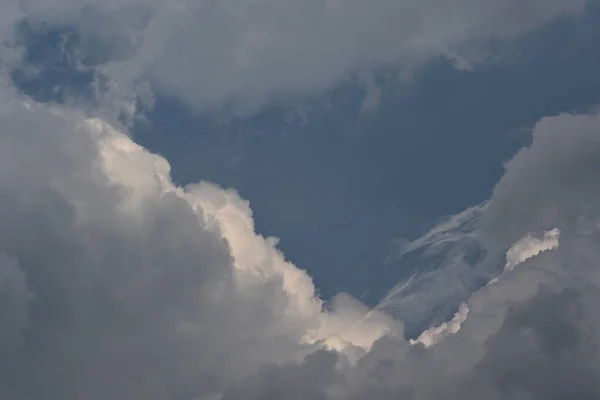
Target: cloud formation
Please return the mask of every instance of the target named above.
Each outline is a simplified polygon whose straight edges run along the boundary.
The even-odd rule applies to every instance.
[[[276,240],[256,235],[249,205],[234,192],[204,182],[181,189],[170,182],[168,161],[134,143],[128,136],[100,120],[86,117],[78,111],[34,103],[7,86],[2,91],[0,150],[1,169],[0,292],[2,299],[0,398],[113,399],[201,398],[213,392],[221,393],[229,380],[241,379],[264,363],[297,360],[324,344],[331,349],[365,352],[378,337],[401,329],[400,324],[353,301],[337,301],[326,312],[307,274],[285,260],[275,247]]]
[[[226,104],[245,112],[276,97],[317,93],[354,74],[380,67],[399,66],[406,71],[430,57],[447,56],[466,66],[485,58],[488,52],[486,44],[493,40],[514,38],[562,15],[580,14],[588,0],[455,0],[450,2],[437,0],[404,1],[324,0],[301,2],[294,0],[254,0],[242,2],[223,0],[204,2],[189,0],[166,2],[151,0],[113,0],[100,3],[86,0],[6,0],[5,31],[11,32],[10,24],[23,18],[35,23],[74,27],[83,39],[74,56],[82,65],[94,66],[113,82],[110,98],[130,95],[140,82],[149,82],[162,93],[178,98],[198,109]],[[367,108],[378,102],[376,95],[369,95],[366,101]]]
[[[598,339],[599,318],[594,310],[600,297],[599,233],[595,206],[589,196],[596,174],[588,173],[581,175],[599,155],[593,145],[600,136],[600,117],[596,115],[562,115],[543,119],[535,128],[533,143],[508,162],[505,173],[472,233],[489,247],[504,247],[506,269],[493,285],[484,285],[470,296],[451,321],[426,331],[412,344],[401,338],[382,338],[375,342],[370,351],[352,367],[329,367],[329,387],[317,393],[324,399],[456,399],[475,398],[498,399],[556,399],[577,398],[594,399],[600,397]],[[277,393],[286,393],[272,398],[305,398],[280,388],[281,382],[290,382],[290,388],[299,384],[273,372],[309,368],[307,360],[277,369],[270,369],[271,382],[277,382]],[[537,214],[528,219],[503,220],[503,225],[490,225],[498,211],[513,211],[505,202],[535,209]],[[523,188],[544,200],[535,207],[529,202],[523,203]],[[540,240],[530,232],[540,232],[549,223],[548,210],[559,228],[548,230]],[[561,183],[560,176],[568,177],[570,192],[547,191],[549,181],[553,190]],[[507,233],[521,238],[512,245],[505,246],[503,239]],[[444,231],[443,241],[449,233],[447,223],[434,231]],[[265,383],[260,390],[264,397],[271,386]],[[256,385],[260,375],[247,381]],[[522,209],[515,209],[516,215],[521,216]],[[254,394],[257,389],[249,386],[248,390]],[[512,214],[504,214],[503,218],[512,218]],[[562,174],[555,180],[558,170]]]
[[[542,252],[557,249],[559,245],[560,229],[555,228],[544,233],[543,237],[539,239],[529,234],[518,241],[509,248],[506,255],[505,271],[511,271],[519,264],[530,258],[535,256]]]
[[[277,251],[277,239],[256,234],[250,205],[236,192],[205,182],[179,187],[171,181],[168,161],[136,144],[123,128],[73,108],[37,103],[17,91],[8,80],[0,82],[0,399],[122,400],[363,399],[594,399],[600,397],[600,359],[596,350],[600,320],[595,308],[600,298],[600,212],[597,185],[600,150],[600,115],[561,115],[542,119],[533,130],[533,142],[510,161],[488,204],[473,207],[405,248],[405,252],[433,247],[432,255],[451,248],[440,272],[431,270],[411,301],[425,311],[450,298],[464,302],[452,320],[425,331],[416,341],[405,340],[402,323],[342,293],[327,305],[318,296],[309,276]],[[124,82],[124,91],[144,79],[198,107],[234,99],[260,101],[280,92],[320,89],[359,68],[399,62],[413,63],[434,54],[464,57],[460,50],[475,38],[512,37],[564,13],[578,13],[586,1],[454,1],[450,6],[434,1],[406,2],[313,2],[301,7],[296,2],[196,2],[108,1],[100,7],[76,0],[31,1],[9,2],[1,22],[5,41],[14,22],[24,17],[57,24],[76,24],[87,38],[111,49],[98,67],[110,77]],[[484,256],[467,263],[465,246],[482,245]],[[441,280],[453,289],[446,292],[429,292],[427,283]],[[485,284],[502,266],[505,270],[494,285]],[[398,291],[396,298],[406,299],[406,291]],[[543,241],[534,236],[545,231]]]
[[[597,206],[590,199],[595,174],[584,174],[597,158],[595,143],[600,134],[599,115],[563,115],[542,120],[534,130],[534,142],[507,164],[506,173],[473,230],[491,247],[504,245],[504,236],[525,237],[516,247],[504,246],[510,256],[526,242],[537,248],[555,249],[519,257],[519,268],[507,269],[497,282],[473,293],[452,321],[424,333],[432,340],[412,343],[404,338],[401,324],[343,294],[327,305],[316,296],[310,277],[287,260],[276,249],[276,239],[256,235],[249,205],[235,192],[205,182],[181,188],[170,182],[168,161],[134,143],[127,135],[98,118],[89,118],[75,110],[34,103],[6,84],[2,89],[0,152],[0,254],[0,314],[4,322],[0,334],[0,397],[14,399],[206,399],[384,399],[487,398],[532,399],[595,398],[599,395],[595,330],[600,322],[594,310],[599,295]],[[506,206],[522,199],[525,187],[537,215],[514,219],[512,224],[494,225],[496,212],[513,219],[514,208]],[[551,231],[543,243],[526,234],[542,230],[551,220],[561,231],[559,248]],[[552,178],[560,171],[570,189],[568,197],[557,190],[561,180]],[[456,224],[445,224],[444,240]]]
[[[415,340],[429,327],[439,327],[444,325],[446,317],[455,313],[459,305],[467,301],[472,293],[501,273],[504,263],[506,250],[482,241],[479,232],[480,219],[488,206],[488,202],[483,202],[446,219],[420,237],[411,241],[405,241],[393,254],[413,264],[413,271],[408,278],[398,283],[379,301],[376,308],[405,322],[407,326],[414,327],[406,333]]]

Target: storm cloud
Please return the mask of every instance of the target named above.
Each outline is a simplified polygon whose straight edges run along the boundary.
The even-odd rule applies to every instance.
[[[16,58],[3,58],[0,90],[0,399],[20,400],[139,399],[173,400],[312,399],[322,400],[453,399],[597,399],[600,395],[597,304],[600,299],[600,212],[597,186],[600,155],[600,114],[546,116],[533,128],[532,144],[510,160],[489,201],[455,217],[403,248],[404,252],[446,241],[460,252],[463,239],[480,244],[489,253],[473,263],[486,283],[462,298],[454,318],[428,330],[416,340],[406,339],[402,322],[343,293],[327,303],[320,299],[309,275],[286,258],[277,248],[278,240],[256,232],[251,206],[235,191],[205,181],[180,187],[171,179],[169,161],[137,144],[125,124],[106,120],[90,104],[71,106],[36,102],[18,90],[7,76]],[[93,68],[118,84],[105,92],[123,104],[140,94],[135,90],[147,84],[201,108],[233,100],[258,104],[282,92],[320,90],[351,72],[395,62],[410,67],[431,55],[442,54],[465,62],[477,60],[479,46],[488,39],[513,37],[563,14],[578,14],[586,1],[538,1],[372,2],[272,2],[230,3],[110,1],[96,7],[80,0],[7,2],[2,21],[4,50],[14,50],[14,24],[25,19],[38,23],[76,25],[87,37],[117,46]],[[448,268],[431,272],[423,291],[444,283],[450,290],[416,297],[422,311],[461,292],[472,273],[465,264],[448,263]],[[456,275],[456,282],[439,279]],[[500,269],[487,268],[500,260]],[[459,230],[467,220],[469,232]]]

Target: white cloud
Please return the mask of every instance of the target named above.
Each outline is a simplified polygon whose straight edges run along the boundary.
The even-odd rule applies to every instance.
[[[449,335],[455,334],[460,330],[461,326],[467,319],[469,311],[467,304],[463,303],[450,321],[445,322],[438,326],[430,328],[421,333],[416,340],[410,340],[410,344],[422,343],[425,347],[429,347],[439,342]]]
[[[559,245],[560,230],[556,228],[545,232],[542,239],[536,238],[530,234],[527,235],[518,241],[509,248],[506,254],[506,261],[505,270],[510,271],[514,269],[519,264],[545,251],[557,249]]]

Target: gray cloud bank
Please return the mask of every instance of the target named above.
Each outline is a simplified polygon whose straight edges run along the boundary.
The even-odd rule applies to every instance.
[[[404,339],[402,323],[343,294],[327,305],[320,300],[309,276],[277,251],[277,239],[256,234],[251,208],[237,193],[206,182],[179,188],[170,181],[168,161],[136,144],[123,129],[72,108],[36,103],[17,91],[8,79],[0,81],[0,399],[21,400],[137,399],[176,400],[303,399],[595,399],[600,397],[597,344],[600,319],[594,310],[599,298],[600,192],[596,191],[600,154],[600,115],[562,115],[542,119],[533,130],[533,144],[510,161],[475,229],[487,246],[510,251],[511,265],[495,283],[472,293],[455,324],[428,347]],[[91,19],[82,24],[96,35],[99,21],[110,23],[118,38],[125,32],[138,41],[134,51],[115,72],[134,81],[146,76],[197,105],[234,96],[260,97],[281,90],[321,86],[360,64],[393,61],[416,46],[426,52],[464,41],[474,32],[505,36],[517,34],[560,13],[580,11],[584,1],[473,2],[460,0],[447,9],[436,2],[376,2],[366,9],[363,3],[309,3],[305,8],[293,3],[253,2],[244,7],[225,1],[210,3],[143,3],[131,0],[125,13],[122,1],[105,2],[102,8],[87,9]],[[84,2],[63,1],[7,3],[2,19],[4,29],[25,12],[58,23],[78,22]],[[245,79],[273,54],[281,54],[293,36],[308,40],[281,59],[287,62]],[[333,57],[319,41],[361,37],[357,44],[333,47]],[[166,64],[184,53],[189,52],[189,62],[179,71]],[[556,228],[551,245],[530,238]],[[512,243],[525,240],[543,249],[538,252]],[[282,24],[283,16],[300,14],[299,23]],[[232,67],[222,67],[233,53],[241,57]],[[309,69],[293,60],[318,60]],[[207,40],[208,33],[224,40],[223,45]],[[403,38],[399,44],[388,40],[390,35]],[[398,14],[408,19],[406,24],[397,23]],[[198,81],[189,92],[181,86]],[[257,95],[254,84],[267,88]]]
[[[247,112],[276,97],[319,92],[356,73],[366,72],[371,68],[399,65],[407,71],[430,57],[446,56],[456,60],[460,66],[467,67],[491,55],[487,45],[493,41],[514,38],[562,15],[578,15],[585,7],[588,0],[452,0],[405,0],[349,1],[327,0],[300,2],[293,0],[255,0],[240,2],[222,0],[206,2],[187,0],[168,2],[152,0],[114,0],[99,2],[83,0],[5,0],[0,27],[8,36],[15,21],[25,18],[32,23],[75,27],[84,39],[75,61],[94,60],[94,68],[111,81],[110,102],[116,97],[130,96],[132,90],[145,94],[143,82],[148,82],[162,93],[181,99],[197,110],[226,104]]]
[[[489,248],[506,248],[506,244],[515,241],[508,251],[503,273],[470,296],[463,310],[442,329],[427,332],[420,338],[427,347],[418,344],[412,345],[400,337],[379,339],[365,356],[352,366],[336,366],[329,355],[322,354],[282,367],[269,366],[226,392],[225,399],[299,399],[312,398],[335,399],[570,399],[596,399],[600,397],[600,361],[597,349],[599,319],[595,310],[600,294],[599,251],[599,221],[597,198],[598,141],[600,137],[600,115],[565,115],[543,118],[533,130],[533,144],[519,152],[506,166],[506,173],[497,186],[489,203],[469,210],[443,224],[423,238],[432,240],[428,244],[465,240],[464,220],[471,222],[474,213],[480,216],[472,233]],[[315,386],[302,387],[309,371],[317,371],[329,378],[327,386],[315,378]],[[423,291],[439,289],[444,284],[452,286],[452,282],[443,279],[436,284],[426,285]],[[447,277],[447,271],[434,271],[434,280]],[[450,272],[461,272],[462,267],[450,265]],[[431,299],[417,296],[426,306]],[[425,239],[407,247],[427,244]],[[440,236],[434,242],[433,234]],[[443,298],[447,293],[436,294]]]
[[[595,191],[600,115],[562,115],[543,119],[535,128],[533,144],[510,161],[477,227],[484,239],[500,247],[521,236],[541,249],[539,255],[520,244],[509,254],[515,266],[507,269],[496,283],[474,292],[466,303],[469,317],[429,348],[404,340],[400,324],[344,295],[327,306],[318,299],[310,278],[276,251],[276,240],[255,234],[250,208],[235,192],[204,183],[179,189],[170,182],[168,162],[135,144],[128,136],[98,119],[90,119],[75,110],[36,104],[5,85],[1,112],[0,177],[2,210],[0,214],[0,319],[0,399],[102,399],[388,399],[485,398],[536,399],[599,398],[597,344],[598,318],[594,308],[599,298],[599,212]],[[552,226],[561,230],[559,244],[555,234],[551,246],[528,237]]]
[[[366,351],[377,337],[399,329],[399,325],[384,315],[370,312],[356,301],[341,296],[325,311],[308,275],[285,260],[275,247],[276,239],[255,235],[250,208],[236,193],[205,183],[179,189],[170,182],[168,162],[133,143],[129,137],[98,119],[89,119],[77,111],[34,103],[5,85],[2,90],[0,153],[1,221],[0,244],[0,317],[3,322],[0,337],[0,399],[54,398],[59,399],[201,398],[213,392],[220,393],[230,380],[240,379],[265,362],[281,362],[297,359],[324,345],[346,351]]]

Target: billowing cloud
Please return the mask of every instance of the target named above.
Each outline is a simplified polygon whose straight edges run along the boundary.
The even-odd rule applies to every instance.
[[[514,269],[517,265],[542,252],[557,249],[559,245],[560,229],[555,228],[544,233],[543,237],[539,239],[529,234],[518,241],[509,248],[506,255],[506,259],[505,270],[510,271]]]
[[[224,391],[228,381],[241,379],[267,362],[279,363],[300,359],[324,345],[333,349],[365,352],[378,337],[402,329],[399,323],[354,301],[338,301],[327,308],[316,295],[310,276],[286,260],[275,247],[277,240],[256,235],[250,208],[236,193],[204,182],[181,189],[170,182],[168,161],[134,143],[127,135],[99,119],[87,118],[78,111],[34,103],[6,86],[0,91],[4,99],[0,112],[0,204],[0,286],[2,326],[0,336],[0,398],[113,399],[190,399]]]
[[[597,154],[600,147],[600,138],[597,133],[600,119],[599,114],[583,115],[563,114],[542,119],[533,129],[533,145],[523,149],[508,163],[505,174],[494,190],[493,199],[483,219],[486,234],[498,242],[509,245],[528,233],[557,228],[565,234],[572,230],[586,232],[593,232],[598,221],[597,200],[600,194],[597,183],[597,172],[600,166]]]
[[[441,323],[441,325],[430,328],[421,333],[417,339],[410,339],[411,344],[415,344],[419,343],[427,347],[429,347],[436,344],[442,340],[447,336],[455,334],[460,330],[461,326],[467,319],[469,311],[467,304],[464,303],[460,305],[458,310],[450,321]]]
[[[37,104],[5,85],[2,89],[0,149],[0,269],[1,314],[3,321],[0,337],[0,397],[14,399],[167,399],[384,399],[487,398],[532,399],[593,398],[600,396],[596,330],[600,322],[594,310],[600,295],[599,242],[595,203],[588,201],[593,175],[578,176],[595,157],[593,144],[600,131],[598,116],[562,116],[545,119],[534,130],[534,143],[507,164],[507,171],[487,206],[474,209],[440,229],[442,240],[457,246],[462,241],[450,240],[452,230],[470,225],[456,234],[486,242],[485,248],[503,247],[506,225],[519,241],[504,247],[509,262],[520,262],[518,269],[507,268],[499,280],[472,293],[453,319],[427,331],[414,343],[404,338],[401,324],[343,294],[327,305],[316,296],[310,277],[284,258],[276,248],[277,240],[256,234],[250,206],[235,192],[205,182],[179,188],[170,181],[168,161],[144,149],[117,128],[75,110]],[[540,217],[514,220],[514,224],[491,225],[497,212],[521,198],[524,186]],[[558,247],[558,231],[548,231],[542,241],[534,237],[552,220],[561,231]],[[567,196],[556,190],[561,181],[550,178],[560,172],[571,190]],[[557,218],[545,220],[547,206]]]
[[[125,129],[76,109],[36,103],[2,80],[0,89],[0,399],[22,400],[171,399],[181,400],[306,399],[552,399],[600,397],[600,359],[596,350],[600,320],[595,309],[600,299],[600,213],[596,178],[600,157],[600,115],[561,115],[543,119],[533,130],[533,144],[511,159],[489,202],[467,210],[403,249],[403,253],[429,249],[429,255],[442,256],[441,270],[414,277],[387,299],[416,305],[412,312],[432,311],[447,302],[455,317],[423,332],[415,341],[405,340],[402,323],[341,293],[328,305],[318,298],[312,279],[277,250],[277,240],[256,233],[250,205],[236,192],[205,182],[179,187],[171,181],[168,161],[133,142]],[[473,38],[513,37],[562,13],[578,13],[586,1],[490,1],[350,2],[270,2],[165,2],[112,0],[100,6],[74,0],[31,1],[9,2],[2,20],[5,37],[19,18],[78,26],[84,38],[111,49],[97,66],[129,95],[133,84],[145,81],[198,107],[229,101],[264,102],[269,96],[294,91],[321,90],[352,71],[390,63],[410,65],[436,53],[471,59]],[[484,254],[468,261],[474,247]],[[503,270],[495,285],[484,284]],[[431,291],[441,281],[450,289]]]
[[[464,303],[451,321],[426,331],[412,344],[399,337],[384,337],[375,342],[370,351],[353,366],[335,368],[331,361],[324,361],[320,366],[330,368],[322,375],[330,377],[329,384],[314,398],[335,399],[466,399],[475,398],[498,399],[532,399],[599,398],[600,359],[597,350],[600,320],[595,309],[600,297],[600,234],[595,218],[597,208],[588,198],[593,178],[582,166],[599,155],[592,143],[600,136],[600,125],[597,115],[563,115],[542,120],[535,129],[533,144],[507,163],[506,172],[472,234],[489,247],[505,247],[504,273],[491,285],[484,285]],[[268,371],[278,392],[267,392],[274,385],[263,384],[260,393],[286,393],[272,398],[294,398],[294,392],[281,390],[281,381],[290,382],[290,388],[299,384],[283,375],[290,369],[301,370],[316,367],[307,360]],[[512,214],[505,214],[501,226],[490,225],[497,210],[510,211],[502,202],[536,208],[535,218],[511,220]],[[570,192],[566,193],[546,189],[557,189],[563,177],[568,177]],[[506,227],[519,240],[506,246],[503,239]],[[536,236],[552,219],[560,228],[547,230],[541,239]],[[445,231],[442,241],[450,234],[448,223],[434,231]],[[523,187],[538,197],[523,198]],[[244,382],[257,383],[264,372]],[[548,218],[547,210],[552,210],[553,219]],[[517,209],[516,216],[522,217],[522,209]],[[543,198],[536,207],[531,202]],[[257,387],[247,386],[255,394]],[[450,224],[459,228],[463,224]]]
[[[463,66],[486,57],[486,44],[492,40],[516,37],[562,15],[581,13],[588,0],[452,0],[406,0],[349,1],[323,0],[305,2],[294,0],[255,0],[240,2],[222,0],[206,2],[187,0],[167,2],[152,0],[116,0],[97,2],[82,0],[24,0],[7,0],[5,23],[25,18],[35,23],[76,27],[83,40],[76,57],[86,65],[96,64],[104,75],[119,83],[112,86],[113,95],[126,96],[142,81],[149,81],[161,92],[181,99],[198,109],[226,103],[246,111],[277,96],[317,93],[352,74],[379,67],[394,66],[409,70],[422,61],[435,56],[446,56],[459,60]],[[377,90],[371,90],[365,104],[368,109],[378,102]]]

